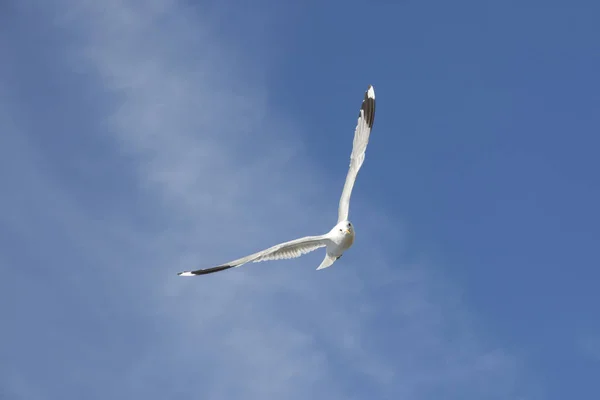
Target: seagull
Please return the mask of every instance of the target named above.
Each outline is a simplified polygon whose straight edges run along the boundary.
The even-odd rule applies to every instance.
[[[326,256],[316,270],[320,270],[331,266],[353,245],[355,237],[355,230],[353,225],[348,219],[350,198],[359,170],[364,162],[366,149],[374,121],[375,109],[375,94],[373,86],[369,85],[365,93],[359,113],[354,136],[349,168],[339,203],[337,224],[327,233],[319,236],[308,236],[275,245],[269,248],[241,258],[210,268],[179,272],[178,276],[193,276],[209,274],[241,266],[251,262],[255,263],[265,261],[296,258],[320,248],[326,247]]]

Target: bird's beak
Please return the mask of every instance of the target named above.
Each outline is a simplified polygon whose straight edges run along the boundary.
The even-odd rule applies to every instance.
[[[344,232],[347,234],[351,234],[351,231],[348,229],[347,228]]]

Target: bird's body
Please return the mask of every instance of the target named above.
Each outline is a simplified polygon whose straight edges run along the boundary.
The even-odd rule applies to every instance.
[[[365,94],[360,110],[354,137],[349,169],[339,203],[338,218],[337,224],[326,234],[317,236],[308,236],[276,245],[264,250],[230,262],[211,268],[180,272],[179,276],[190,276],[203,275],[241,266],[246,263],[295,258],[325,246],[326,250],[325,257],[317,269],[318,270],[329,267],[337,260],[353,245],[355,238],[355,232],[353,224],[348,220],[350,196],[359,170],[364,161],[366,149],[374,120],[375,108],[375,95],[373,87],[369,86]]]
[[[328,242],[326,246],[326,254],[323,261],[317,270],[325,268],[332,265],[335,261],[341,257],[345,251],[349,249],[353,245],[355,237],[355,233],[353,225],[348,221],[346,220],[339,223],[329,232],[324,236]]]

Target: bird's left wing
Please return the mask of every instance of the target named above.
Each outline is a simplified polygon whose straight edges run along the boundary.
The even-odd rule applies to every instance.
[[[309,236],[278,244],[269,248],[247,256],[221,265],[210,268],[191,271],[186,271],[178,273],[179,276],[191,276],[202,275],[217,272],[231,268],[238,267],[249,262],[257,262],[273,260],[297,258],[304,254],[308,253],[322,247],[326,246],[329,240],[323,235],[319,236]]]
[[[339,202],[338,223],[348,219],[350,198],[357,175],[365,159],[365,154],[370,135],[374,121],[375,111],[375,95],[373,86],[369,85],[364,97],[359,114],[353,142],[353,147],[351,155],[350,164],[342,194]]]

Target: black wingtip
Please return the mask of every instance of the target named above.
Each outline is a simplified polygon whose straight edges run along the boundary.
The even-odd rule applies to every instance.
[[[190,271],[180,272],[176,275],[181,276],[190,276],[203,275],[221,271],[232,268],[234,267],[230,265],[223,265],[221,266],[213,267],[213,268],[194,270],[196,271]]]
[[[361,106],[361,110],[359,112],[359,118],[362,115],[366,122],[368,127],[372,128],[374,122],[375,110],[375,94],[373,86],[369,85],[368,89],[365,92],[364,98]]]
[[[367,90],[365,94],[366,96],[367,97],[375,99],[375,94],[373,85],[369,85]]]

